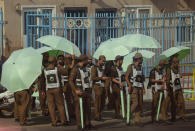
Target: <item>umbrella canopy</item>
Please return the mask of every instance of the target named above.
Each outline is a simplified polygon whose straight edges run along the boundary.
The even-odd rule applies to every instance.
[[[190,49],[191,48],[182,46],[178,46],[176,47],[172,47],[168,49],[163,52],[162,53],[159,57],[164,57],[165,60],[169,60],[172,55],[177,54],[178,54],[178,59],[181,60],[186,57],[186,56],[190,54]]]
[[[3,65],[2,76],[1,80],[1,84],[5,87],[10,91],[14,92],[26,89],[30,89],[29,88],[36,79],[41,73],[42,59],[42,55],[39,53],[34,49],[30,47],[31,48],[27,48],[19,50],[13,52],[10,57]]]
[[[129,47],[134,48],[161,48],[161,46],[159,42],[153,38],[152,37],[141,34],[128,34],[120,38],[121,43]]]
[[[110,39],[102,43],[101,44],[96,51],[93,56],[95,59],[99,59],[100,54],[101,55],[104,55],[106,58],[106,60],[115,60],[115,58],[117,55],[124,56],[128,54],[132,49],[133,48],[129,48],[121,44],[117,38],[113,38],[115,39]]]
[[[144,62],[148,59],[152,58],[155,54],[154,52],[146,50],[137,50],[139,51],[135,51],[131,53],[130,53],[126,56],[124,58],[122,67],[124,71],[127,71],[128,66],[133,63],[133,59],[134,55],[138,52],[141,53],[144,59],[143,58]]]
[[[70,41],[66,39],[63,37],[48,35],[41,37],[37,39],[37,41],[44,44],[49,46],[53,49],[56,50],[60,50],[65,52],[76,56],[80,56],[81,54],[81,53],[78,47]]]
[[[50,50],[49,52],[48,50],[49,56],[53,56],[58,57],[59,55],[63,55],[63,51],[55,50]]]
[[[53,49],[50,47],[44,46],[35,50],[37,51],[37,52],[41,54],[49,51]]]

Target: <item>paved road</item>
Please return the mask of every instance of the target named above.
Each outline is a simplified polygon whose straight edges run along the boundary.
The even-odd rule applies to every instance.
[[[96,126],[97,130],[105,131],[108,130],[119,131],[117,130],[124,131],[128,130],[139,131],[185,131],[195,131],[195,101],[186,101],[186,117],[192,121],[188,122],[176,121],[173,125],[165,126],[161,124],[152,124],[150,120],[150,107],[151,103],[149,102],[145,102],[144,121],[145,125],[143,128],[139,127],[130,127],[126,126],[124,121],[123,120],[113,119],[114,114],[113,110],[106,110],[103,115],[104,117],[103,116],[104,121],[100,122],[92,121],[92,123]],[[14,122],[14,119],[9,117],[5,118],[0,118],[0,131],[54,131],[52,130],[59,131],[64,131],[64,130],[68,131],[72,131],[76,130],[76,126],[74,125],[69,126],[65,127],[51,127],[50,125],[50,121],[49,117],[44,117],[40,115],[40,112],[34,112],[32,115],[32,120],[28,122],[28,126],[22,127],[20,127],[18,123]]]

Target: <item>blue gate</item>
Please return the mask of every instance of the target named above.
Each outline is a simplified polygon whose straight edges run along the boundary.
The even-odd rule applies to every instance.
[[[0,30],[1,44],[1,65],[2,65],[4,60],[2,59],[4,59],[3,54],[4,49],[3,44],[3,23],[4,25],[3,18],[3,13],[1,8],[0,10]]]
[[[156,54],[151,60],[147,61],[145,68],[145,75],[148,76],[150,70],[154,64],[154,61],[161,52],[171,47],[180,45],[187,46],[191,48],[191,53],[187,58],[183,59],[181,63],[186,64],[191,64],[193,61],[193,56],[195,55],[192,50],[193,50],[194,30],[194,21],[195,15],[193,12],[185,13],[154,14],[127,14],[123,17],[121,14],[113,13],[97,13],[93,15],[88,16],[88,14],[83,12],[84,13],[67,13],[56,15],[40,13],[28,13],[26,16],[27,25],[26,23],[27,33],[27,45],[37,48],[41,47],[40,43],[36,42],[36,39],[42,36],[50,34],[64,37],[76,44],[80,49],[83,54],[93,54],[99,45],[104,41],[110,38],[115,38],[120,37],[126,34],[137,33],[148,35],[153,37],[161,43],[162,47],[161,49],[146,49],[152,51]]]

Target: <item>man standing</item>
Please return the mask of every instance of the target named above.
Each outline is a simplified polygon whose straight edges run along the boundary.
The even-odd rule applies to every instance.
[[[145,93],[144,84],[145,78],[143,74],[143,70],[142,65],[143,59],[142,54],[138,53],[137,52],[133,58],[133,64],[129,65],[127,70],[125,78],[128,85],[128,90],[131,95],[131,101],[132,101],[131,105],[131,109],[130,112],[132,117],[135,112],[135,125],[143,127],[144,126],[141,122],[141,118],[140,114],[142,110],[143,102],[143,94]]]
[[[184,117],[185,106],[184,99],[183,95],[182,90],[180,79],[179,68],[179,58],[178,60],[177,55],[175,55],[171,57],[170,62],[171,65],[170,68],[167,69],[166,76],[166,85],[168,89],[168,95],[166,101],[166,103],[169,103],[170,100],[171,104],[171,117],[172,122],[175,122],[176,120],[176,110],[179,114],[179,119],[185,121],[187,121]],[[167,105],[166,110],[168,106],[168,104],[165,104]]]
[[[66,87],[64,91],[66,92],[65,95],[66,101],[67,101],[69,116],[70,114],[70,119],[75,119],[75,106],[73,92],[71,87],[69,83],[69,81],[66,85]],[[69,54],[66,54],[65,57],[64,63],[65,69],[68,73],[68,80],[69,80],[71,72],[71,71],[75,65],[75,57]]]
[[[45,68],[43,73],[42,76],[43,79],[42,79],[45,83],[45,88],[44,88],[46,92],[48,104],[49,111],[52,123],[52,126],[57,126],[57,117],[55,111],[55,105],[56,105],[58,110],[60,114],[61,121],[61,125],[64,126],[68,123],[65,122],[67,122],[65,114],[64,103],[63,92],[61,86],[61,75],[65,75],[66,72],[65,72],[63,67],[59,65],[57,67],[57,61],[55,57],[51,56],[50,56],[48,60],[49,63],[47,67]]]
[[[123,72],[122,67],[121,67],[123,63],[123,57],[121,56],[116,56],[115,61],[116,65],[113,67],[112,68],[112,79],[113,83],[112,84],[113,90],[112,95],[113,93],[113,98],[115,110],[115,118],[120,118],[120,104],[122,107],[121,102],[121,95],[120,93],[122,89],[123,91],[123,99],[122,97],[123,101],[124,101],[126,97],[125,89],[127,85],[126,86],[125,76],[125,72]],[[126,103],[125,101],[123,104]]]
[[[154,68],[152,69],[150,73],[149,82],[151,83],[153,99],[152,104],[152,122],[155,122],[156,121],[156,117],[160,96],[161,93],[162,95],[162,100],[160,104],[161,104],[161,111],[162,119],[165,124],[170,124],[167,120],[166,109],[164,92],[165,88],[165,68],[164,70],[165,64],[167,64],[165,60],[160,60],[158,65]]]
[[[75,105],[76,121],[78,129],[82,129],[81,122],[81,118],[80,105],[79,100],[81,96],[83,103],[81,104],[85,105],[83,107],[83,113],[82,111],[84,118],[83,117],[84,123],[84,128],[87,129],[92,129],[93,127],[91,124],[91,117],[90,119],[91,113],[91,96],[92,90],[90,87],[90,75],[86,68],[86,67],[88,63],[88,57],[85,55],[81,55],[79,58],[78,64],[75,66],[71,72],[69,82],[72,88],[75,102]]]
[[[91,72],[91,76],[93,83],[93,87],[95,94],[95,104],[94,106],[95,110],[94,114],[95,112],[95,120],[100,121],[101,121],[101,116],[104,108],[105,102],[105,90],[104,83],[106,79],[107,81],[108,77],[104,77],[103,74],[104,76],[104,68],[106,59],[105,56],[101,55],[99,58],[97,65],[92,67]]]
[[[26,124],[26,117],[28,110],[29,107],[31,103],[31,97],[32,93],[36,91],[36,88],[32,85],[29,89],[21,90],[23,91],[18,91],[14,93],[15,102],[14,109],[14,113],[15,121],[19,121],[21,126],[27,125]]]
[[[38,79],[38,86],[39,96],[40,106],[42,111],[42,115],[47,116],[48,116],[49,112],[48,113],[48,108],[46,104],[46,96],[44,92],[45,82],[41,81],[41,76],[39,76]],[[47,67],[48,63],[49,54],[46,52],[47,53],[43,53],[42,69],[42,71]]]

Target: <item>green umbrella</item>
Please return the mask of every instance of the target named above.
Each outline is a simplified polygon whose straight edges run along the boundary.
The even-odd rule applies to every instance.
[[[181,60],[186,57],[186,56],[190,54],[190,49],[191,48],[182,46],[178,46],[176,47],[172,47],[168,49],[163,52],[162,53],[159,57],[159,58],[164,57],[165,60],[169,60],[172,55],[177,54],[178,54],[178,59]]]
[[[19,50],[13,52],[10,57],[3,65],[2,73],[1,84],[9,90],[13,92],[20,91],[20,90],[29,89],[29,88],[41,73],[42,59],[42,55],[39,53],[34,49],[30,47],[31,48],[27,48]]]
[[[128,65],[132,64],[133,63],[133,59],[134,55],[138,52],[141,53],[144,59],[144,62],[148,59],[152,58],[155,54],[154,52],[146,50],[137,50],[139,51],[135,51],[131,53],[130,53],[124,57],[123,63],[122,66],[123,70],[126,71],[128,67]]]
[[[95,59],[99,59],[100,54],[101,55],[104,55],[106,58],[106,60],[115,60],[115,58],[117,55],[124,56],[128,54],[132,49],[133,48],[129,48],[125,46],[120,43],[119,42],[118,38],[112,38],[114,39],[110,39],[102,43],[101,44],[96,51],[93,56]]]
[[[59,55],[63,55],[63,51],[57,50],[50,50],[49,52],[48,50],[49,56],[53,56],[58,57]]]
[[[48,35],[41,37],[36,40],[41,43],[42,43],[51,47],[52,49],[56,50],[60,50],[65,52],[76,56],[80,56],[81,54],[81,53],[79,49],[75,44],[68,40],[63,37]]]
[[[120,38],[121,43],[129,47],[134,48],[161,48],[161,46],[159,42],[153,38],[149,36],[141,34],[128,34]]]
[[[49,51],[53,49],[50,47],[44,46],[35,50],[37,51],[37,52],[41,54]]]

